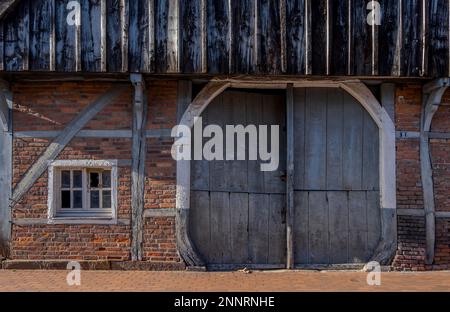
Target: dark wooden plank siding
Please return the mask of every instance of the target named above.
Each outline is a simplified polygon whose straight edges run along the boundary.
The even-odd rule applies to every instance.
[[[7,19],[4,22],[4,57],[5,69],[8,71],[15,71],[28,70],[29,54],[29,29],[30,25],[29,20],[29,0],[24,0],[17,8],[17,15],[9,15]]]
[[[428,58],[428,75],[443,77],[449,75],[449,1],[445,0],[428,0],[429,31]]]
[[[401,41],[399,39],[399,29],[398,25],[400,24],[400,2],[403,0],[380,0],[379,2],[383,13],[382,22],[379,27],[378,38],[378,44],[379,66],[378,64],[379,75],[386,76],[395,76],[400,75],[399,69]]]
[[[423,0],[379,0],[381,11],[381,25],[371,26],[367,21],[369,11],[366,0],[282,0],[278,1],[260,0],[194,0],[190,1],[164,0],[81,0],[81,26],[67,25],[68,0],[22,0],[11,12],[3,17],[1,34],[4,40],[0,63],[5,64],[0,70],[13,71],[31,71],[54,70],[60,72],[114,72],[173,73],[223,75],[232,74],[268,74],[358,76],[446,77],[449,73],[449,3],[445,0],[430,0],[425,2],[425,12],[423,12]],[[102,5],[107,15],[102,18]]]
[[[421,37],[422,33],[421,29],[422,17],[422,0],[409,0],[407,1],[403,0],[402,5],[402,16],[403,24],[402,31],[403,37],[401,59],[401,74],[404,76],[420,76],[422,73],[422,50],[423,46]]]
[[[167,48],[168,26],[169,0],[155,0],[155,39],[156,43],[155,54],[156,62],[155,67],[157,73],[164,73],[168,71],[169,67],[167,60],[168,46]]]
[[[120,72],[122,65],[122,50],[121,29],[122,25],[120,17],[120,0],[106,0],[107,10],[107,21],[106,42],[107,46],[106,57],[106,61],[107,71],[112,72]]]
[[[305,74],[305,53],[306,49],[305,24],[305,0],[286,0],[286,53],[287,73],[292,74]]]
[[[56,58],[56,70],[66,72],[72,72],[76,71],[76,26],[67,24],[67,12],[66,7],[70,0],[56,0],[55,4],[56,8],[55,24],[56,24],[55,30]]]
[[[203,51],[202,38],[202,2],[205,0],[191,0],[189,1],[180,1],[180,13],[181,29],[184,29],[181,33],[181,70],[186,73],[193,73],[202,72],[202,55]]]
[[[262,73],[277,74],[281,73],[281,52],[282,54],[281,39],[280,8],[279,1],[267,0],[259,0],[258,22],[257,53],[257,71]]]
[[[351,62],[350,66],[351,72],[349,74],[367,76],[372,75],[372,27],[367,22],[367,16],[368,12],[367,7],[367,1],[363,0],[355,0],[351,2],[352,7],[351,26],[351,46],[350,50],[351,56],[350,58]]]
[[[149,28],[150,19],[154,17],[149,15],[150,2],[154,0],[130,0],[129,23],[129,42],[128,46],[129,50],[128,57],[129,55],[129,70],[132,72],[152,72],[152,66],[150,51],[150,26]]]
[[[81,67],[82,71],[91,72],[101,72],[101,0],[80,0],[81,10]]]
[[[259,53],[259,51],[255,51],[256,40],[255,13],[255,3],[259,0],[242,0],[238,1],[232,1],[234,14],[232,23],[233,25],[233,34],[234,64],[233,73],[243,73],[250,74],[255,72],[256,68],[256,57],[255,53]]]
[[[327,72],[327,15],[327,0],[312,0],[311,3],[311,47],[312,75],[325,75]]]
[[[50,70],[51,50],[51,42],[52,26],[54,11],[53,4],[55,0],[43,0],[41,1],[31,1],[30,14],[30,54],[29,52],[30,61],[29,65],[31,70]]]
[[[228,5],[228,1],[207,0],[207,56],[208,72],[212,74],[224,73],[228,73],[230,69],[230,58],[231,40],[230,26],[232,14]]]
[[[349,36],[349,26],[348,9],[349,1],[330,1],[331,8],[330,9],[331,18],[330,39],[330,75],[346,75],[348,71]]]

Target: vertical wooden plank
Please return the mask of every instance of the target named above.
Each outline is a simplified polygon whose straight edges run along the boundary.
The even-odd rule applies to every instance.
[[[228,3],[231,0],[225,1],[207,0],[207,55],[208,73],[213,74],[221,73],[228,74],[230,68],[229,64],[230,60],[230,36],[232,36],[230,29],[231,21],[231,14]]]
[[[195,160],[194,153],[192,149],[191,172],[191,190],[210,190],[210,180],[214,177],[210,177],[210,166],[211,162],[205,159],[201,160]],[[203,130],[210,124],[209,122],[208,109],[202,114]],[[205,143],[211,138],[203,138],[203,146],[205,146]],[[194,146],[194,138],[192,138],[192,146]],[[211,124],[215,124],[214,120]]]
[[[325,264],[329,263],[329,254],[328,250],[329,244],[328,221],[328,205],[326,196],[327,192],[323,191],[313,191],[309,193],[309,261],[307,262],[314,264]]]
[[[225,170],[225,160],[215,160],[210,162],[210,189],[213,191],[221,191],[226,190],[227,185],[228,175],[224,174]],[[223,105],[224,99],[224,94],[222,94],[214,99],[214,100],[209,106],[207,110],[208,122],[213,123],[223,128],[224,128],[225,123],[223,119],[223,115],[224,109]],[[223,153],[223,159],[225,159],[225,153]]]
[[[249,236],[248,229],[249,219],[248,221],[249,213],[249,195],[246,193],[231,193],[230,195],[231,229],[230,233],[231,239],[231,251],[232,263],[241,264],[247,264],[249,254],[248,253]]]
[[[449,75],[449,0],[429,0],[428,3],[429,16],[428,29],[428,74],[432,77],[444,77]]]
[[[403,36],[401,62],[401,76],[419,76],[421,71],[422,45],[421,31],[422,15],[422,11],[421,6],[422,0],[412,0],[408,1],[403,1],[402,6],[402,32]]]
[[[268,130],[268,149],[272,150],[271,130],[270,126],[274,125],[279,126],[279,135],[278,139],[279,145],[279,165],[276,171],[264,171],[265,193],[279,193],[286,194],[286,186],[284,177],[286,174],[286,162],[284,161],[286,158],[286,126],[285,100],[282,96],[265,94],[262,98],[263,100],[263,116],[264,124],[269,125]]]
[[[100,68],[101,72],[106,72],[107,56],[107,34],[106,36],[107,28],[107,0],[101,0],[100,5],[101,15],[101,19],[100,23],[101,27],[100,32],[101,43],[100,44],[101,64]]]
[[[122,35],[121,28],[122,30],[121,9],[121,0],[106,0],[107,19],[106,28],[106,36],[107,56],[106,67],[108,72],[120,72],[122,68]]]
[[[343,175],[344,189],[349,190],[361,190],[362,182],[362,173],[363,159],[362,155],[363,137],[363,109],[359,103],[352,97],[346,93],[344,95],[344,114],[345,118],[344,123],[343,157]]]
[[[287,73],[301,75],[305,74],[306,60],[306,52],[305,48],[306,44],[306,39],[305,0],[286,0],[286,55]]]
[[[348,70],[349,39],[349,1],[331,1],[330,4],[331,25],[330,34],[330,45],[329,43],[330,51],[330,75],[346,75]]]
[[[312,0],[305,0],[305,47],[304,45],[305,53],[305,74],[307,75],[311,75],[312,73],[312,27],[313,29],[312,22],[312,11],[311,6]]]
[[[368,221],[367,228],[368,233],[367,254],[366,253],[367,259],[372,257],[374,252],[377,247],[379,243],[381,234],[380,199],[380,192],[372,192],[368,191],[367,194],[367,223]]]
[[[248,160],[248,192],[252,193],[265,193],[265,186],[264,174],[261,170],[261,161],[258,154],[258,160]],[[263,95],[259,94],[255,94],[246,102],[247,110],[247,123],[257,125],[257,126],[266,124],[263,118]]]
[[[362,191],[352,191],[348,193],[349,219],[349,263],[361,263],[367,261],[367,215],[366,192]]]
[[[276,194],[271,194],[270,197],[269,230],[268,231],[269,240],[268,251],[268,264],[277,264],[286,265],[286,222],[285,218],[286,214],[286,198],[284,195]]]
[[[129,60],[128,56],[129,46],[129,1],[125,0],[121,0],[120,4],[121,36],[121,58],[122,62],[121,71],[124,72],[128,72],[129,68],[128,60]]]
[[[352,3],[352,23],[351,27],[352,47],[351,52],[353,61],[352,64],[352,70],[350,74],[360,76],[367,76],[372,75],[372,27],[367,22],[367,0],[354,0]]]
[[[243,0],[241,1],[236,1],[232,2],[234,15],[233,22],[233,32],[234,38],[233,42],[234,46],[234,71],[241,74],[247,74],[254,73],[256,69],[255,66],[255,51],[257,52],[255,44],[256,29],[255,12],[255,0]]]
[[[181,34],[181,70],[185,73],[197,73],[202,71],[202,6],[203,0],[193,0],[189,1],[180,1],[180,18],[181,28],[183,31]]]
[[[294,235],[294,217],[295,213],[294,208],[294,182],[295,166],[294,162],[295,146],[294,136],[295,136],[294,124],[295,120],[294,111],[294,93],[293,86],[289,85],[287,89],[286,104],[286,113],[287,119],[286,123],[287,133],[287,161],[286,198],[286,228],[287,236],[286,234],[287,244],[287,269],[293,269],[295,264]]]
[[[66,8],[69,0],[56,0],[55,32],[55,51],[56,71],[75,72],[77,67],[76,36],[77,29],[75,25],[69,25],[67,22],[67,10]]]
[[[168,10],[167,39],[167,73],[176,73],[180,71],[180,51],[179,47],[180,43],[179,32],[180,28],[179,21],[179,0],[168,0]]]
[[[381,76],[388,76],[392,75],[396,76],[400,74],[399,61],[397,58],[398,50],[400,49],[399,44],[400,43],[399,38],[401,34],[399,27],[400,23],[400,2],[403,0],[379,0],[383,16],[381,25],[379,27],[379,39],[378,43],[379,63],[378,69]]]
[[[151,72],[150,53],[150,43],[149,22],[150,15],[149,8],[149,1],[145,0],[134,0],[130,2],[129,19],[129,70],[132,72]]]
[[[8,71],[17,71],[28,70],[29,39],[29,1],[22,1],[16,8],[16,14],[9,15],[4,21],[4,29],[5,33],[4,40],[4,57],[5,69]]]
[[[230,194],[227,192],[211,192],[210,215],[211,221],[211,243],[210,247],[211,257],[211,264],[231,264],[231,232],[230,207],[229,202]]]
[[[29,65],[31,70],[50,70],[50,53],[52,29],[53,0],[43,0],[41,1],[31,1],[30,6],[30,63]]]
[[[349,227],[348,220],[349,213],[347,199],[347,192],[341,192],[331,191],[327,193],[327,197],[329,213],[329,231],[330,235],[329,240],[329,263],[336,264],[342,264],[349,263],[348,254]]]
[[[305,126],[306,100],[306,88],[295,88],[294,91],[294,123],[295,127],[294,132],[294,139],[295,143],[294,150],[294,165],[295,169],[294,180],[294,190],[301,190],[305,188],[305,138],[306,130]]]
[[[211,240],[210,207],[210,197],[209,192],[193,191],[191,194],[190,219],[190,231],[192,239],[197,249],[205,261],[208,262],[210,261],[211,253]]]
[[[279,74],[281,71],[281,40],[280,9],[279,2],[271,0],[258,0],[258,11],[254,13],[258,15],[258,44],[255,48],[258,50],[257,69],[258,72],[269,74]]]
[[[296,191],[294,201],[295,205],[294,228],[294,238],[295,242],[294,246],[295,254],[295,264],[308,264],[309,262],[309,209],[308,192],[301,191]]]
[[[270,196],[266,194],[249,194],[249,263],[255,264],[268,263],[269,236],[269,228]]]
[[[312,17],[311,24],[312,29],[311,32],[311,40],[312,52],[311,56],[312,66],[312,75],[325,75],[327,71],[326,67],[327,61],[327,40],[326,36],[327,32],[327,0],[315,0],[311,2],[311,13]]]
[[[244,192],[248,191],[248,179],[247,172],[248,170],[247,157],[243,160],[238,160],[237,155],[238,144],[237,139],[237,134],[234,137],[234,155],[230,155],[235,160],[229,161],[228,158],[228,154],[225,163],[224,174],[230,176],[227,180],[227,190],[233,192]],[[223,99],[224,111],[223,116],[225,125],[241,125],[246,126],[246,105],[241,103],[252,102],[252,94],[248,94],[240,92],[227,92],[223,95],[224,101]],[[227,144],[225,155],[229,149]],[[247,142],[245,146],[249,146]]]
[[[4,55],[5,43],[4,30],[4,26],[3,22],[0,22],[0,71],[2,71],[5,69],[4,62]]]
[[[326,118],[327,96],[327,89],[306,89],[305,127],[306,131],[305,136],[305,188],[311,190],[323,190],[326,186]]]
[[[379,185],[379,130],[377,126],[371,117],[367,112],[364,112],[363,121],[363,149],[362,147],[363,158],[362,162],[363,166],[362,171],[362,188],[365,190],[379,190],[380,186]]]
[[[81,0],[80,4],[81,6],[81,41],[80,45],[81,57],[81,70],[87,72],[101,72],[101,61],[102,57],[101,50],[101,5],[100,1]]]
[[[279,2],[280,14],[280,42],[281,48],[280,46],[281,52],[280,50],[281,56],[281,72],[286,74],[287,70],[287,45],[286,38],[287,34],[286,7],[286,0],[280,0]]]
[[[156,69],[157,73],[175,73],[179,71],[180,64],[179,63],[179,4],[178,0],[155,0],[155,31],[156,51],[155,55]]]
[[[343,190],[343,153],[344,119],[344,95],[342,90],[336,89],[328,90],[327,119],[326,158],[327,165],[326,168],[326,177],[327,181],[326,184],[328,190]]]

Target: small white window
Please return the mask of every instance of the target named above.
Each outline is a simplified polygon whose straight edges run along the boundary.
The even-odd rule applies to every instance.
[[[49,194],[48,198],[49,210],[49,218],[52,223],[60,221],[73,222],[94,221],[99,219],[112,221],[116,219],[117,169],[117,161],[79,160],[64,160],[53,162],[49,168]]]

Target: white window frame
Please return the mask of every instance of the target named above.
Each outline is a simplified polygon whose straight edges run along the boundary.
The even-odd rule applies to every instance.
[[[117,160],[58,160],[50,163],[48,167],[48,223],[53,224],[117,224],[117,189],[118,185],[117,166]],[[101,170],[111,170],[111,209],[89,209],[88,187],[88,173],[96,169]],[[82,193],[83,199],[83,209],[64,209],[60,207],[61,186],[60,188],[61,172],[65,170],[78,170],[82,171],[83,181],[83,189]]]

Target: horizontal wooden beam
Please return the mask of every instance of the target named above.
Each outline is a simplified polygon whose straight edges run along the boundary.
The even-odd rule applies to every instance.
[[[144,216],[145,218],[158,217],[176,217],[176,210],[175,208],[171,209],[172,208],[167,208],[165,209],[148,209],[144,210]]]
[[[132,130],[82,130],[74,137],[83,138],[132,138]],[[13,133],[15,138],[54,138],[60,135],[61,131],[17,131]],[[148,129],[145,134],[146,138],[162,138],[160,137],[171,138],[171,129]]]
[[[99,225],[103,224],[112,225],[112,224],[117,225],[130,225],[130,219],[119,219],[115,220],[111,219],[93,218],[62,218],[57,220],[52,220],[51,224],[90,224],[94,225],[99,224]],[[43,218],[18,218],[11,221],[15,225],[22,226],[45,225],[50,224],[49,219]]]

